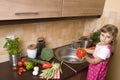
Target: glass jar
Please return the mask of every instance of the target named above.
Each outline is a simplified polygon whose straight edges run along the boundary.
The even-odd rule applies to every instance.
[[[40,57],[42,49],[45,47],[45,41],[43,37],[41,37],[37,39],[37,57]]]

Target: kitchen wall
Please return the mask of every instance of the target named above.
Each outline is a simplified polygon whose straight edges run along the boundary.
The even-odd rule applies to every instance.
[[[107,79],[105,80],[120,80],[120,75],[119,77],[120,71],[120,61],[119,63],[120,59],[120,49],[119,51],[120,45],[120,41],[119,43],[120,39],[120,4],[119,6],[120,0],[106,0],[105,7],[104,6],[103,16],[102,14],[101,18],[97,19],[87,19],[85,22],[85,26],[84,35],[90,35],[88,34],[92,31],[94,31],[98,29],[104,25],[107,24],[113,24],[117,26],[119,30],[119,31],[117,38],[117,42],[118,40],[116,47],[116,51],[115,49],[114,54],[110,60],[108,73],[107,75]]]
[[[84,19],[81,19],[77,20],[66,20],[62,21],[46,22],[32,23],[28,24],[24,24],[8,25],[0,25],[0,52],[1,50],[0,55],[1,62],[6,61],[10,58],[8,58],[8,54],[7,52],[3,47],[3,46],[5,42],[5,37],[10,35],[14,35],[19,37],[21,45],[21,47],[23,50],[23,54],[26,55],[26,49],[29,44],[36,44],[37,42],[37,38],[40,37],[44,37],[46,42],[46,46],[50,48],[54,48],[65,45],[70,43],[74,40],[79,38],[82,34],[83,36],[84,26]]]

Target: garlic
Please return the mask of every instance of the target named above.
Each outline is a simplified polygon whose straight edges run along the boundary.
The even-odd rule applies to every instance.
[[[37,66],[35,66],[34,69],[34,71],[39,71],[39,67]]]
[[[32,73],[33,75],[37,75],[38,73],[38,71],[33,71]]]
[[[36,66],[35,65],[34,70],[32,73],[34,75],[38,75],[39,68],[40,67]]]

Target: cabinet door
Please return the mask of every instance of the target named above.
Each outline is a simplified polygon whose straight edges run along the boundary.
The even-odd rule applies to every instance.
[[[97,15],[101,15],[103,11],[104,4],[105,0],[63,0],[63,5],[62,16],[88,16]]]
[[[19,19],[27,19],[40,18],[44,18],[57,17],[61,16],[61,10],[62,0],[1,0],[0,3],[0,20],[10,20],[14,19],[12,20]]]

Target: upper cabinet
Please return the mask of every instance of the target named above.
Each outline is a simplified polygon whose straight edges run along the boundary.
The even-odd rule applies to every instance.
[[[105,0],[0,0],[0,20],[11,20],[26,19],[30,19],[43,18],[47,18],[64,17],[69,17],[73,16],[71,17],[78,16],[88,16],[101,15],[103,11],[104,5]]]
[[[60,17],[62,12],[61,13],[61,8],[62,0],[1,0],[0,3],[0,20],[6,20],[21,19],[26,19],[41,18],[45,18],[56,17]]]
[[[63,0],[62,16],[64,17],[69,16],[88,16],[101,15],[103,11],[105,0]]]

